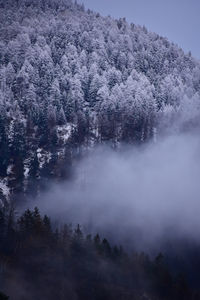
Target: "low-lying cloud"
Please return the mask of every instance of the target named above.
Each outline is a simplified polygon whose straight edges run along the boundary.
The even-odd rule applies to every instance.
[[[151,143],[141,147],[123,146],[118,152],[105,147],[100,147],[94,150],[77,165],[73,181],[57,185],[52,185],[48,192],[40,197],[38,205],[42,211],[52,216],[75,224],[79,223],[86,227],[88,231],[99,231],[112,238],[117,242],[121,241],[131,245],[137,236],[137,246],[142,247],[162,240],[170,236],[186,237],[197,241],[200,235],[200,138],[196,135],[179,135],[161,139],[155,143]]]

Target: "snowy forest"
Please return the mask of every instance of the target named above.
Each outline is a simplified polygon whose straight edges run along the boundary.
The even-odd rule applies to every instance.
[[[33,181],[36,194],[45,184],[40,178],[66,178],[70,172],[70,164],[74,157],[84,149],[88,149],[96,144],[109,142],[113,148],[122,143],[143,143],[152,138],[162,129],[171,126],[179,117],[180,123],[178,127],[183,130],[198,120],[199,112],[200,77],[200,62],[164,38],[152,32],[148,32],[146,28],[127,23],[125,19],[114,20],[110,17],[103,17],[89,10],[85,11],[84,6],[68,0],[13,0],[7,1],[1,0],[0,5],[0,151],[0,183],[2,200],[26,194],[33,190]],[[67,162],[68,168],[63,168],[63,162]]]
[[[199,154],[198,134],[200,127],[200,61],[173,43],[142,26],[127,22],[125,18],[115,19],[109,16],[103,17],[98,13],[85,8],[81,1],[65,0],[0,0],[0,300],[31,300],[35,299],[70,300],[200,300],[199,277],[200,264],[199,219]],[[173,132],[173,138],[167,138]],[[137,250],[144,246],[144,251]]]

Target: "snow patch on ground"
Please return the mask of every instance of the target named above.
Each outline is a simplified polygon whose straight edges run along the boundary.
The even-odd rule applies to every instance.
[[[25,179],[27,179],[29,175],[30,167],[30,158],[26,159],[24,161],[24,175]]]
[[[74,125],[69,123],[63,126],[57,126],[57,132],[58,138],[64,142],[64,144],[67,143],[67,142],[69,139],[71,135],[73,128],[74,130]]]
[[[49,163],[50,160],[52,155],[50,152],[43,150],[45,149],[39,148],[37,150],[37,156],[39,164],[39,167],[41,170],[46,163]]]
[[[10,192],[8,187],[7,184],[7,180],[5,179],[0,179],[0,191],[3,195],[4,196],[5,196],[7,200],[9,197]]]
[[[13,173],[12,170],[14,166],[14,164],[13,166],[12,164],[8,166],[7,169],[7,174],[8,176],[12,174]]]
[[[95,138],[98,138],[99,136],[99,131],[98,127],[96,127],[92,129],[92,133]]]
[[[24,166],[24,177],[27,178],[29,174],[29,168],[26,166]]]

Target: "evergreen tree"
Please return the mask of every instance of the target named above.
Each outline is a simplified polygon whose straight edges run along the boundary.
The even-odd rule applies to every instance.
[[[0,300],[8,300],[9,298],[9,297],[5,295],[5,294],[0,292]]]

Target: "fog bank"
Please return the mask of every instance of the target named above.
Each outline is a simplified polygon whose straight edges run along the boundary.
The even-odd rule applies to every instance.
[[[41,196],[37,203],[41,210],[50,215],[64,221],[82,224],[87,230],[92,232],[97,230],[108,236],[113,238],[116,242],[121,241],[127,244],[131,244],[137,236],[137,246],[153,245],[170,236],[186,237],[192,239],[198,240],[200,235],[200,220],[199,216],[200,208],[200,138],[196,135],[185,134],[161,139],[155,143],[151,143],[141,147],[125,146],[117,152],[106,147],[100,147],[91,152],[89,156],[82,160],[76,168],[73,181],[58,185],[52,184],[48,192]]]

